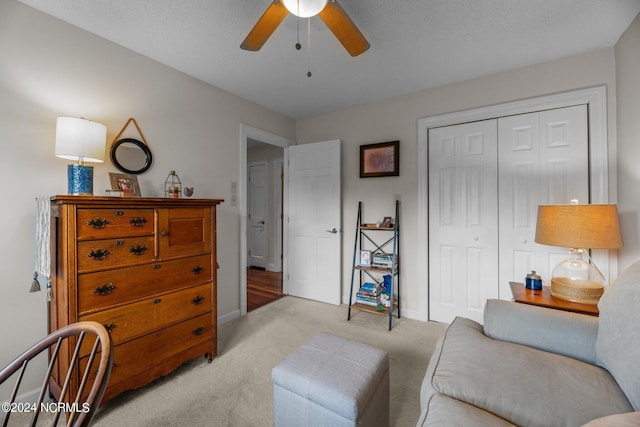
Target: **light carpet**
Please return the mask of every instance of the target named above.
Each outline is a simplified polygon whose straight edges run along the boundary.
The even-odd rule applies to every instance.
[[[143,388],[126,392],[110,401],[96,414],[93,426],[201,426],[257,427],[273,425],[273,390],[271,380],[271,369],[315,333],[326,332],[375,346],[388,352],[390,357],[390,414],[393,427],[415,426],[419,416],[419,389],[429,358],[437,340],[444,332],[447,325],[394,317],[392,331],[388,331],[388,317],[361,312],[352,312],[352,320],[347,322],[347,307],[330,305],[288,296],[251,312],[243,317],[220,327],[218,337],[218,356],[209,364],[203,357],[187,362],[171,374]]]

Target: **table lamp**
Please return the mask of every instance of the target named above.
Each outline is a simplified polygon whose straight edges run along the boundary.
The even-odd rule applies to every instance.
[[[77,195],[93,195],[93,166],[86,166],[83,162],[103,162],[105,157],[106,133],[106,127],[102,124],[81,118],[65,117],[58,117],[56,127],[56,134],[55,153],[57,157],[73,160],[77,160],[78,164],[70,164],[67,171],[68,181],[68,194]]]
[[[604,291],[605,278],[588,254],[588,249],[615,249],[623,246],[616,205],[610,204],[581,205],[576,203],[568,205],[542,205],[538,207],[538,212],[535,241],[542,244],[569,248],[570,258],[561,262],[553,269],[550,287],[551,295],[561,299],[580,303],[596,305]]]

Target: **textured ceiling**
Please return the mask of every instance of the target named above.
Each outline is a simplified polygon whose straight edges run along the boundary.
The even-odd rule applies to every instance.
[[[299,21],[293,16],[287,17],[259,52],[241,51],[239,45],[272,0],[18,0],[26,4],[213,85],[294,119],[304,118],[361,104],[614,45],[620,36],[640,11],[640,0],[337,0],[371,44],[371,48],[360,56],[352,59],[318,17]],[[297,51],[294,47],[298,37],[298,24],[303,50]],[[307,25],[311,27],[311,49],[307,44]],[[313,77],[306,77],[310,68]]]

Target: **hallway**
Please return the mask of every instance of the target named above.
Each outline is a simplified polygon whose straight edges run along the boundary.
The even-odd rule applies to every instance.
[[[247,270],[247,312],[248,312],[281,298],[283,296],[282,289],[282,272],[271,272],[259,269],[249,268]]]

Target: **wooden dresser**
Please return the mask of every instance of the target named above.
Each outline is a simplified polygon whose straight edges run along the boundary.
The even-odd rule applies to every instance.
[[[51,198],[52,231],[55,250],[52,262],[52,300],[49,306],[49,332],[76,321],[92,320],[101,322],[109,331],[114,343],[114,364],[103,403],[126,390],[140,387],[170,372],[187,360],[203,355],[210,361],[217,355],[216,335],[217,321],[216,298],[216,206],[223,200],[203,199],[130,198],[81,196],[55,196]],[[62,349],[54,382],[49,386],[53,395],[59,397],[60,383],[64,381],[71,349]],[[91,352],[87,345],[82,354]]]

